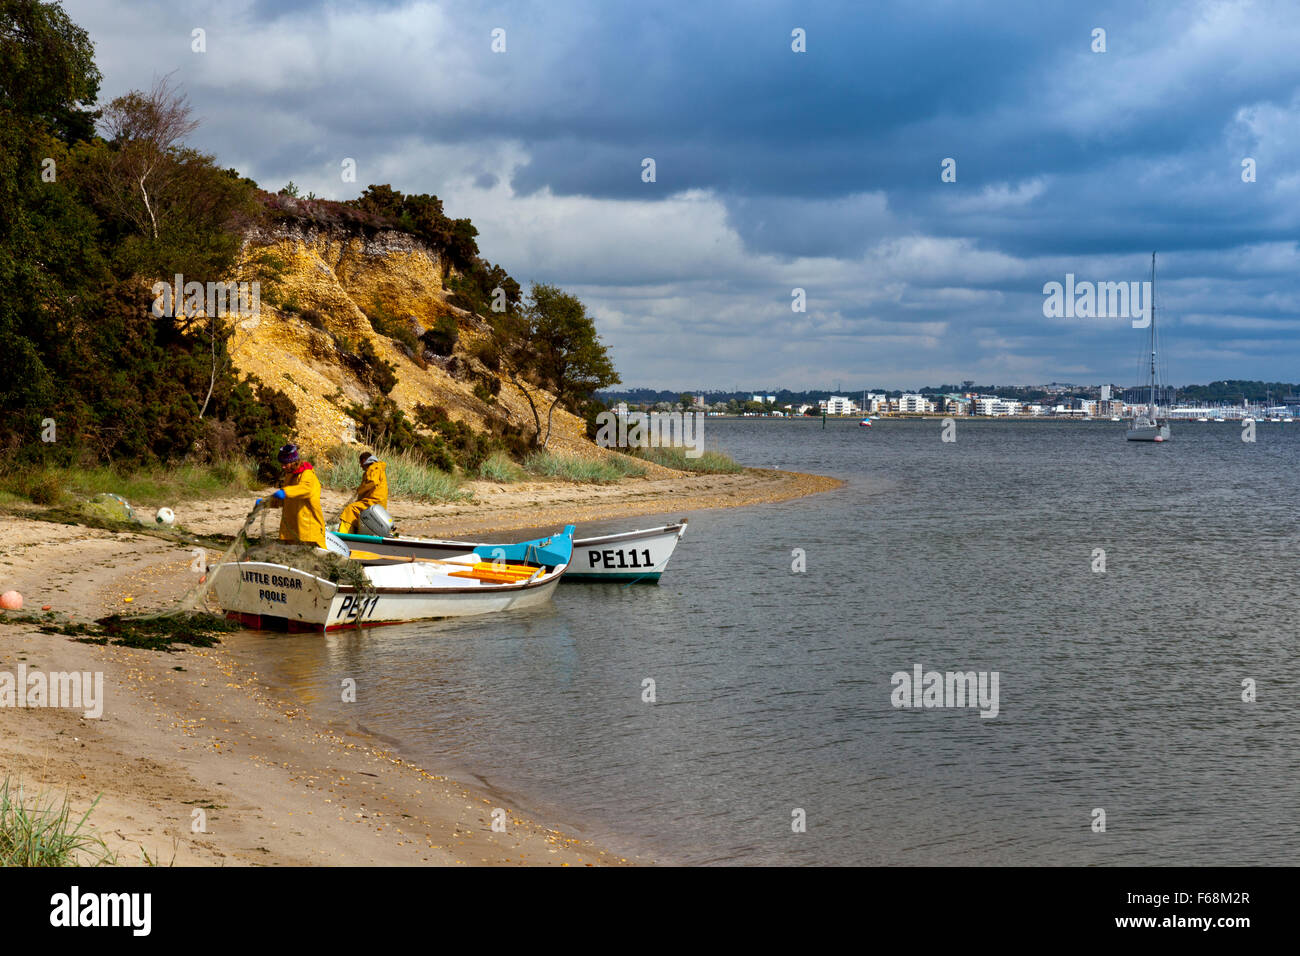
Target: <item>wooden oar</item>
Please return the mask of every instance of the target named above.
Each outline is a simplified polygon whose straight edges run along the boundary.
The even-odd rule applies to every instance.
[[[480,555],[468,554],[460,558],[444,559],[421,558],[410,555],[401,556],[393,555],[382,555],[374,552],[352,549],[349,554],[353,559],[362,561],[375,560],[393,561],[400,563],[428,563],[460,566],[489,566],[493,568],[531,574],[536,568],[532,566],[484,561]]]
[[[459,568],[457,572],[449,572],[448,576],[465,577],[499,583],[514,583],[531,578],[540,568],[523,565],[499,564],[481,561],[477,555],[465,556],[474,559],[471,565],[468,560],[463,561],[420,558],[413,556],[389,556],[365,551],[353,550],[349,553],[353,559],[364,561],[369,560],[388,560],[400,563],[428,563]]]

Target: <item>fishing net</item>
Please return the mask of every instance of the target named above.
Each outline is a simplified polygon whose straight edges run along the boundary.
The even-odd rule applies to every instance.
[[[319,549],[312,545],[300,545],[279,540],[278,535],[268,531],[268,520],[270,509],[256,504],[249,513],[235,538],[216,560],[206,562],[207,571],[198,583],[181,601],[182,608],[192,611],[201,609],[206,603],[212,586],[212,575],[210,570],[221,564],[239,561],[252,561],[279,564],[303,571],[332,582],[352,586],[364,591],[373,588],[360,564],[336,554]],[[250,529],[256,519],[260,519],[256,537],[249,536]]]

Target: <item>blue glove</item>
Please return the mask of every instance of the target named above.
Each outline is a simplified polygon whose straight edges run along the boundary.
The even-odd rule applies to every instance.
[[[255,507],[262,507],[264,504],[264,499],[258,498],[255,502]]]
[[[286,492],[282,489],[278,489],[271,497],[283,501],[286,497]]]

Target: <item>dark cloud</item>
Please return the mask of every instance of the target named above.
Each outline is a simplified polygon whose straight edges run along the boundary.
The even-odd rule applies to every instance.
[[[1041,317],[1042,285],[1070,271],[1099,280],[1142,279],[1152,249],[1160,249],[1168,280],[1161,285],[1177,381],[1218,377],[1298,378],[1291,326],[1300,297],[1295,240],[1300,231],[1300,11],[1285,3],[1100,3],[1076,10],[1039,2],[756,3],[519,3],[257,1],[250,8],[148,1],[115,11],[90,0],[68,0],[67,9],[96,40],[108,97],[176,68],[205,123],[195,142],[274,189],[290,179],[323,195],[350,196],[371,180],[443,195],[452,214],[476,219],[485,253],[520,277],[578,286],[596,309],[628,381],[696,386],[740,365],[766,381],[803,385],[835,378],[907,386],[907,375],[1016,381],[1128,375],[1132,348],[1118,326],[1052,324]],[[188,53],[192,26],[208,30],[210,55]],[[342,157],[358,160],[361,183],[344,184],[337,175]],[[799,337],[779,350],[756,347],[746,335]],[[809,313],[789,312],[792,286],[809,289]],[[1243,183],[1240,163],[1248,155],[1258,162],[1258,182]],[[944,157],[957,160],[957,182],[939,182]],[[494,28],[506,30],[507,53],[489,49]],[[789,49],[795,27],[806,30],[807,53]],[[1090,52],[1094,28],[1106,30],[1106,53]],[[640,178],[645,156],[656,160],[656,183]]]

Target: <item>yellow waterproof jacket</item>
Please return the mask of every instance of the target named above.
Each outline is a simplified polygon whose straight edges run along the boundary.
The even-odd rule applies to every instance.
[[[381,461],[377,461],[366,467],[362,481],[356,492],[355,500],[368,507],[377,504],[387,510],[389,493],[386,477],[386,464]]]
[[[325,547],[325,528],[321,500],[321,486],[309,462],[283,489],[286,496],[283,502],[279,536],[281,541],[313,544],[321,548]]]

